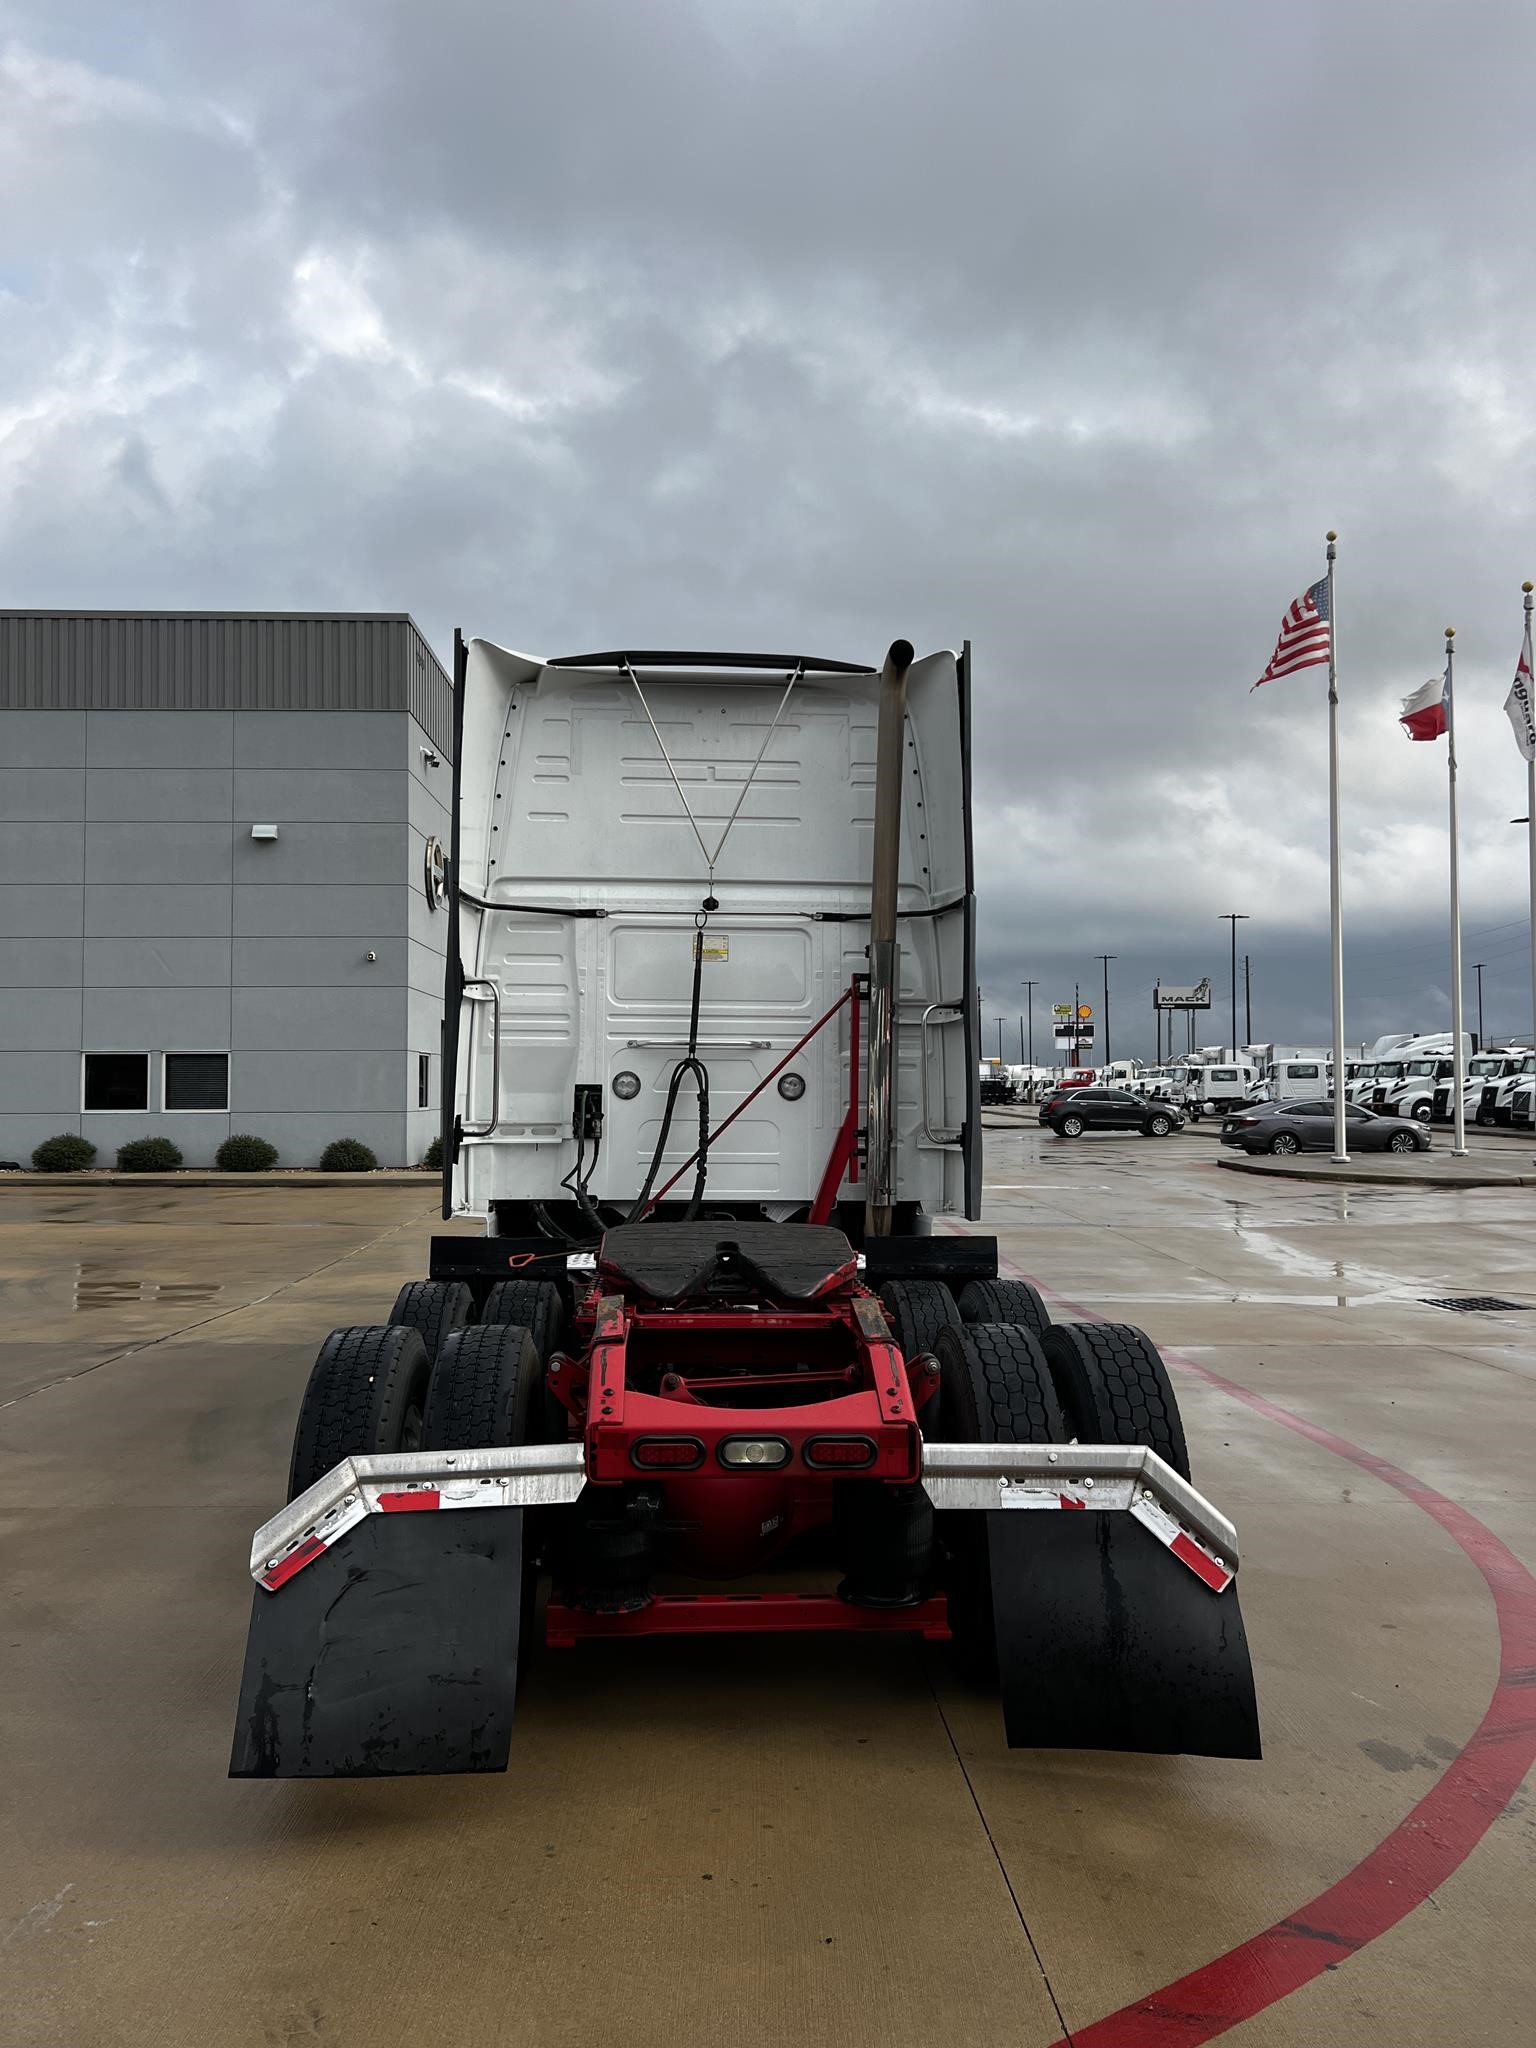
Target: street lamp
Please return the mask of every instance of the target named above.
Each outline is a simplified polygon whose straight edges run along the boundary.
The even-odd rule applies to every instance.
[[[1028,1052],[1027,1063],[1032,1070],[1034,1064],[1033,1055],[1033,988],[1038,985],[1037,979],[1023,979],[1020,984],[1026,991],[1026,1009],[1028,1032]]]
[[[1484,1050],[1487,1042],[1484,1032],[1483,1009],[1483,986],[1482,979],[1485,963],[1473,963],[1474,971],[1477,977],[1478,1039],[1478,1050]]]
[[[1235,1060],[1238,1050],[1237,1027],[1237,977],[1236,922],[1241,921],[1250,921],[1248,913],[1224,913],[1218,915],[1218,921],[1228,921],[1231,928],[1231,983],[1232,1053]]]
[[[1103,964],[1104,1039],[1103,1062],[1106,1066],[1110,1063],[1111,1057],[1110,1028],[1110,1010],[1108,964],[1119,956],[1101,955],[1096,956]]]

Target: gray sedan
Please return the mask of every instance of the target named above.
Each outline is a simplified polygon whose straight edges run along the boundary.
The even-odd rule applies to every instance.
[[[1331,1099],[1267,1105],[1261,1104],[1228,1117],[1223,1124],[1221,1142],[1251,1153],[1294,1154],[1304,1150],[1333,1150],[1335,1131],[1335,1110]],[[1429,1135],[1414,1121],[1384,1116],[1354,1105],[1346,1107],[1347,1146],[1351,1152],[1385,1151],[1403,1154],[1430,1149]]]

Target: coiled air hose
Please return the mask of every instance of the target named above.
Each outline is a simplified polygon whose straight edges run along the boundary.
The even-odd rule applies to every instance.
[[[697,1092],[699,1124],[698,1149],[693,1190],[683,1220],[694,1220],[702,1204],[708,1172],[709,1122],[709,1073],[697,1053],[702,985],[703,938],[709,914],[720,906],[712,894],[706,896],[695,918],[693,974],[687,1055],[675,1065],[670,1078],[660,1133],[645,1180],[626,1221],[634,1224],[643,1218],[664,1157],[683,1080],[692,1076]]]

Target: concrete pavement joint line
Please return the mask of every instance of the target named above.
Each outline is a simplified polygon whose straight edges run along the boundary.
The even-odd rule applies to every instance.
[[[376,1237],[354,1246],[341,1256],[293,1277],[265,1293],[137,1344],[128,1346],[74,1372],[65,1374],[0,1403],[0,1413],[41,1393],[90,1375],[111,1364],[158,1347],[174,1339],[269,1302],[286,1292],[372,1248],[404,1229],[416,1227],[420,1219],[408,1219]]]
[[[1075,2048],[1074,2038],[1051,1982],[1038,1946],[1030,1929],[1012,1880],[992,1832],[984,1811],[925,1663],[924,1670],[937,1713],[963,1781],[1037,1967],[1045,1990],[1062,2031],[1059,2048]]]
[[[1289,1916],[1177,1980],[1057,2042],[1051,2048],[1196,2048],[1267,2008],[1341,1963],[1403,1920],[1457,1870],[1508,1806],[1536,1759],[1536,1726],[1528,1697],[1536,1656],[1536,1579],[1503,1543],[1471,1513],[1405,1470],[1176,1352],[1164,1350],[1167,1361],[1372,1475],[1419,1506],[1449,1534],[1481,1575],[1493,1599],[1500,1639],[1500,1671],[1492,1697],[1476,1729],[1429,1793],[1343,1877]],[[1043,1295],[1086,1321],[1105,1320],[1034,1280]],[[999,1258],[1016,1278],[1031,1279],[1014,1261]]]

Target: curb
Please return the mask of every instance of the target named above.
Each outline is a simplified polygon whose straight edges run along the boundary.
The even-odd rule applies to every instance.
[[[1263,1177],[1287,1178],[1314,1184],[1356,1184],[1441,1189],[1512,1188],[1536,1186],[1536,1172],[1521,1175],[1508,1171],[1474,1169],[1464,1174],[1420,1168],[1405,1172],[1365,1164],[1336,1168],[1330,1160],[1313,1165],[1292,1164],[1284,1166],[1260,1159],[1219,1158],[1215,1163],[1220,1169]]]
[[[252,1174],[193,1169],[161,1173],[137,1173],[90,1169],[76,1173],[41,1173],[30,1170],[0,1173],[0,1190],[10,1187],[68,1188],[75,1191],[121,1186],[184,1187],[262,1186],[283,1189],[381,1186],[394,1188],[414,1187],[425,1191],[439,1186],[441,1177],[435,1170],[381,1169],[351,1174],[287,1169]]]

